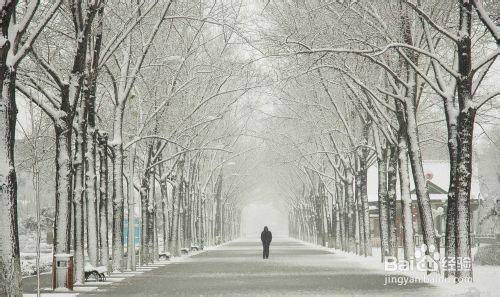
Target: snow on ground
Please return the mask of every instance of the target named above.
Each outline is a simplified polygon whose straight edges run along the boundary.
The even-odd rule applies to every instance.
[[[414,271],[410,272],[396,272],[399,274],[403,274],[409,278],[396,278],[390,280],[397,282],[392,285],[400,286],[409,281],[420,281],[429,283],[440,288],[443,294],[470,296],[469,295],[475,296],[478,294],[489,296],[496,296],[500,295],[500,266],[484,266],[473,264],[473,283],[467,283],[455,284],[453,280],[444,278],[442,275],[435,273],[429,275],[425,272]],[[304,243],[310,246],[334,252],[342,255],[351,261],[364,267],[378,270],[385,273],[384,263],[381,262],[381,248],[372,248],[373,255],[366,257],[309,243]],[[399,255],[403,255],[403,249],[399,248]],[[388,272],[385,274],[390,276],[392,272]],[[473,255],[476,251],[476,248],[473,248]],[[444,249],[442,249],[440,254],[444,254]]]
[[[340,295],[393,296],[422,294],[440,296],[441,291],[433,286],[423,283],[397,287],[384,285],[384,273],[378,269],[367,268],[352,261],[351,257],[287,238],[276,237],[271,245],[270,259],[262,260],[262,246],[258,238],[238,240],[196,256],[182,263],[162,267],[100,290],[84,293],[83,296],[229,296],[336,296]]]
[[[23,277],[27,277],[29,276],[36,275],[36,239],[35,235],[30,233],[31,234],[21,234],[19,240],[20,244],[21,270]],[[40,244],[40,272],[42,273],[47,272],[51,270],[52,262],[52,245],[46,243],[42,241]]]
[[[82,285],[74,285],[74,292],[54,292],[51,288],[51,277],[50,272],[51,268],[52,254],[42,254],[43,261],[49,261],[48,272],[44,273],[41,273],[41,296],[52,297],[71,297],[76,296],[83,292],[87,292],[97,290],[101,290],[101,287],[107,286],[117,282],[121,282],[131,277],[145,273],[166,265],[188,261],[190,257],[204,252],[208,250],[216,250],[222,246],[211,246],[207,247],[202,251],[198,251],[190,252],[189,254],[171,258],[171,260],[163,260],[157,261],[149,265],[138,266],[135,271],[113,272],[107,275],[106,281],[98,282],[91,279]],[[26,297],[36,296],[36,276],[30,276],[23,279],[23,296]],[[32,262],[35,256],[37,255],[32,253],[24,253]]]
[[[380,261],[380,249],[374,249],[374,255],[367,258],[287,238],[276,237],[271,245],[270,259],[262,260],[262,248],[259,238],[242,239],[214,247],[208,247],[203,251],[190,253],[188,257],[184,256],[174,258],[170,261],[161,261],[149,266],[141,267],[134,272],[112,273],[105,282],[89,282],[75,289],[80,296],[229,296],[335,296],[339,295],[360,296],[497,296],[500,289],[498,281],[498,267],[475,266],[475,283],[457,285],[438,282],[433,274],[400,272],[393,274],[385,272],[384,266]],[[387,283],[387,275],[408,280],[413,279],[414,283]],[[29,290],[24,293],[34,293]],[[63,296],[59,294],[51,296]]]
[[[23,277],[31,276],[36,275],[36,253],[21,253],[21,269]],[[52,253],[40,253],[40,272],[42,273],[50,271],[52,266]]]

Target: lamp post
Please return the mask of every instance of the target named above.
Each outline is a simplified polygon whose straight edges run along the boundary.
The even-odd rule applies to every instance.
[[[36,264],[37,286],[37,297],[40,297],[40,255],[41,233],[41,221],[40,198],[40,171],[38,161],[38,152],[35,146],[34,154],[33,175],[33,184],[35,191],[35,197],[36,219],[37,223],[36,234]],[[42,154],[45,154],[45,149],[42,149]]]
[[[36,159],[35,158],[34,179],[35,192],[36,216],[37,223],[36,240],[36,264],[37,286],[37,297],[41,296],[40,295],[40,252],[41,234],[40,211],[40,177]]]

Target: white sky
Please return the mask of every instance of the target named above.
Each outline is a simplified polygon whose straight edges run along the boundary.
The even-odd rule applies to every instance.
[[[242,237],[259,237],[265,225],[268,226],[269,230],[273,233],[273,236],[284,236],[288,235],[288,222],[287,215],[281,212],[270,203],[254,203],[246,205],[242,212],[241,227]]]

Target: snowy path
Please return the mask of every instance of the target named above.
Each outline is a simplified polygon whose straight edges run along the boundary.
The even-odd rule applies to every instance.
[[[276,237],[271,246],[270,259],[264,261],[261,257],[261,246],[258,240],[239,240],[215,249],[191,257],[124,280],[120,282],[100,287],[96,290],[78,296],[304,296],[363,295],[371,296],[378,295],[434,296],[439,294],[440,290],[428,284],[409,284],[405,286],[390,285],[385,287],[383,271],[366,268],[354,262],[349,256],[337,254],[290,239]]]

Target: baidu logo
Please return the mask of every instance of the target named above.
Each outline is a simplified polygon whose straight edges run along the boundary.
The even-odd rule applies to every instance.
[[[436,247],[432,244],[427,247],[426,243],[421,245],[420,249],[415,251],[416,267],[417,271],[438,271],[439,267],[440,253],[436,251]]]
[[[439,270],[439,266],[440,257],[439,253],[434,245],[429,245],[423,244],[420,248],[415,251],[414,255],[414,259],[409,260],[399,259],[399,261],[396,257],[390,256],[385,256],[384,261],[385,271],[391,272],[402,271],[430,271],[434,272]]]

